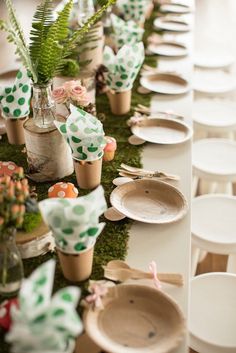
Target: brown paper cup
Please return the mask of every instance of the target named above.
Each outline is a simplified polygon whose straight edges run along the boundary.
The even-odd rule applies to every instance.
[[[94,189],[98,186],[99,186],[101,181],[102,165],[102,158],[99,159],[94,161],[82,161],[74,159],[74,167],[76,175],[78,186],[82,189]]]
[[[131,90],[127,90],[129,91],[117,92],[112,93],[111,91],[106,92],[108,93],[107,94],[109,101],[112,113],[116,115],[122,115],[126,114],[130,111],[131,103]]]
[[[57,252],[62,270],[64,277],[69,280],[73,282],[78,282],[83,281],[89,278],[92,272],[93,259],[94,247],[95,243],[89,248],[84,250],[77,254],[70,254],[62,252],[59,248],[57,248]]]
[[[13,144],[20,145],[25,144],[25,138],[24,134],[23,123],[25,122],[26,118],[21,118],[19,119],[6,119],[5,122],[6,129],[8,140],[9,143],[15,145]]]

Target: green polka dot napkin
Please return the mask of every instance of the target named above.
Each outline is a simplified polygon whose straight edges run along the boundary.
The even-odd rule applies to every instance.
[[[30,106],[31,92],[30,79],[26,70],[24,69],[18,71],[13,87],[1,87],[0,94],[0,106],[2,114],[5,119],[13,119],[22,118],[28,116],[30,112]]]
[[[70,146],[72,151],[73,158],[80,160],[93,161],[98,159],[103,156],[103,150],[106,144],[105,136],[102,123],[98,119],[92,115],[77,107],[70,105],[70,109],[71,113],[64,124],[58,121],[54,121],[55,124],[59,131],[64,137]]]
[[[39,208],[45,222],[52,230],[57,247],[61,249],[63,252],[72,254],[74,253],[78,253],[90,247],[95,243],[98,236],[102,231],[106,223],[99,223],[99,218],[105,211],[107,207],[102,186],[99,187],[85,196],[73,199],[51,198],[39,202]]]
[[[145,15],[147,8],[151,2],[151,0],[117,0],[116,5],[119,10],[123,15],[125,20],[129,20],[131,19],[139,23],[143,23],[145,20]]]
[[[117,16],[113,14],[111,14],[111,22],[113,30],[113,37],[117,48],[121,48],[124,44],[128,44],[131,45],[141,41],[143,36],[144,30],[138,26],[135,22],[131,20],[126,22]]]
[[[120,92],[132,89],[135,80],[144,60],[144,47],[142,42],[136,44],[130,45],[125,45],[120,49],[116,55],[110,47],[106,46],[104,49],[103,60],[104,58],[104,65],[108,68],[108,72],[106,75],[106,84],[110,89],[115,91]]]
[[[15,307],[12,308],[12,325],[10,330],[6,337],[7,341],[12,344],[12,352],[19,353],[41,353],[45,352],[70,353],[74,351],[76,337],[82,333],[83,327],[82,323],[76,311],[76,307],[80,297],[80,289],[72,286],[61,289],[51,297],[52,293],[55,269],[55,260],[50,260],[44,263],[33,272],[29,278],[23,281],[19,294],[19,308]]]

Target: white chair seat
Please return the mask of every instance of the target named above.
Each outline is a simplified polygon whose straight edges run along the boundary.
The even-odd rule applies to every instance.
[[[236,336],[235,332],[236,324],[236,275],[225,273],[210,273],[194,277],[191,281],[190,321],[189,323],[190,339],[190,347],[200,353],[236,353]]]
[[[230,133],[236,129],[236,104],[234,101],[227,99],[223,99],[215,98],[213,99],[207,98],[203,99],[199,99],[194,101],[193,110],[193,120],[196,127],[200,128],[209,133]]]
[[[205,195],[193,199],[192,206],[192,240],[194,245],[209,252],[228,255],[232,253],[236,253],[236,197],[227,195],[213,194]]]
[[[236,182],[236,142],[225,139],[212,138],[196,141],[193,145],[193,171],[196,176],[200,178],[204,178],[212,181],[219,182]]]

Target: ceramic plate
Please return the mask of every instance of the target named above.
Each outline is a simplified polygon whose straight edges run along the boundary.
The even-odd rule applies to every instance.
[[[172,351],[178,345],[182,338],[185,331],[185,324],[182,312],[177,304],[168,296],[161,291],[147,286],[130,284],[128,285],[120,285],[110,288],[106,297],[102,299],[104,307],[104,310],[95,310],[89,309],[85,314],[85,329],[87,333],[101,348],[107,352],[120,353],[160,353]]]
[[[157,93],[173,95],[179,94],[183,94],[189,91],[190,89],[189,83],[183,78],[177,75],[173,74],[162,73],[158,73],[156,74],[152,74],[141,77],[140,81],[140,85],[149,90]]]
[[[227,67],[234,63],[235,62],[235,58],[231,55],[226,53],[211,53],[213,54],[207,53],[196,53],[194,59],[194,63],[196,67],[211,68],[213,69],[218,68],[222,68]]]
[[[170,19],[163,17],[159,18],[156,18],[154,21],[154,27],[159,30],[162,30],[174,32],[187,32],[191,29],[190,28],[189,24],[185,22],[175,18],[174,19]]]
[[[171,4],[164,4],[160,6],[160,12],[165,13],[182,14],[186,14],[190,12],[191,12],[191,10],[189,6],[182,4],[175,3]]]
[[[178,189],[167,183],[158,180],[146,179],[140,179],[122,185],[113,190],[110,196],[110,200],[113,207],[114,207],[120,212],[132,219],[146,223],[161,224],[174,222],[182,218],[187,213],[187,203],[182,193]]]
[[[180,44],[175,42],[171,42],[165,41],[158,44],[151,44],[148,46],[148,50],[155,54],[168,57],[179,57],[186,56],[188,53],[187,47],[182,44]]]
[[[204,126],[214,127],[219,128],[228,127],[232,126],[232,128],[236,126],[236,102],[228,99],[223,99],[215,98],[213,99],[207,98],[203,99],[199,99],[194,101],[193,110],[193,118],[194,122]]]
[[[223,71],[219,70],[197,70],[195,69],[193,82],[193,86],[194,90],[199,92],[213,94],[227,93],[236,89],[236,78],[235,76]]]
[[[190,128],[184,123],[177,120],[161,118],[150,118],[144,120],[133,126],[131,128],[132,133],[138,137],[148,142],[159,144],[177,144],[182,143],[191,138],[192,132]]]

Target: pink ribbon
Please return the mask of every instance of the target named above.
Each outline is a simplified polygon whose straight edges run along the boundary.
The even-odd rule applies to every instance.
[[[157,276],[157,266],[155,261],[151,261],[151,263],[149,265],[149,270],[153,276],[154,284],[156,288],[160,290],[162,287],[161,283]]]
[[[108,288],[102,285],[101,285],[94,283],[89,287],[89,291],[92,293],[85,298],[85,299],[87,303],[92,304],[93,304],[95,308],[103,308],[102,297],[106,295],[108,291]]]

